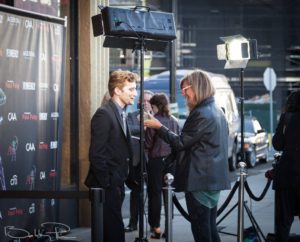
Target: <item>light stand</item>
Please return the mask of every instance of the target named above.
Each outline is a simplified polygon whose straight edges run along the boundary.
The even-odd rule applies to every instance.
[[[257,44],[256,40],[249,40],[240,35],[236,35],[234,36],[223,37],[219,38],[226,44],[217,45],[217,54],[219,60],[226,60],[225,69],[241,68],[240,69],[241,95],[240,99],[241,131],[241,161],[238,165],[240,168],[240,182],[238,200],[238,224],[237,235],[238,233],[237,242],[243,242],[244,226],[244,183],[247,175],[245,171],[246,167],[245,159],[244,142],[244,67],[245,69],[249,60],[257,58]]]
[[[94,36],[98,36],[102,34],[106,36],[102,47],[129,49],[136,50],[140,50],[140,148],[140,176],[139,183],[140,187],[139,192],[139,215],[139,237],[135,239],[135,242],[144,242],[148,241],[146,237],[144,237],[144,221],[143,217],[144,213],[144,193],[145,173],[144,132],[144,65],[144,53],[146,50],[159,51],[164,51],[168,43],[176,38],[176,30],[173,15],[172,13],[159,12],[153,11],[146,7],[136,7],[133,9],[115,8],[99,6],[101,14],[92,17]],[[145,23],[143,22],[147,19],[149,22]],[[147,11],[142,11],[144,9]]]

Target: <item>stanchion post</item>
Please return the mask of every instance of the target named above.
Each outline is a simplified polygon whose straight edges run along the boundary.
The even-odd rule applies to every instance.
[[[172,174],[168,173],[164,176],[164,180],[167,185],[167,186],[163,188],[167,198],[167,202],[166,217],[167,221],[166,226],[166,242],[171,242],[173,241],[172,234],[172,190],[174,189],[171,185],[174,180],[174,176]]]
[[[91,188],[90,191],[91,211],[91,241],[96,242],[103,242],[103,205],[105,198],[105,196],[104,189],[100,188]]]
[[[244,224],[244,184],[246,177],[247,174],[246,169],[246,163],[242,162],[240,162],[238,163],[240,170],[240,175],[239,180],[240,178],[240,184],[238,194],[239,195],[238,200],[238,237],[237,241],[239,242],[243,242]]]

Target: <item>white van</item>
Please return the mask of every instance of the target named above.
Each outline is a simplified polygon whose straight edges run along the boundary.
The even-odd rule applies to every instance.
[[[229,84],[227,79],[224,75],[207,72],[207,73],[211,78],[215,86],[216,90],[215,100],[224,112],[229,125],[229,145],[228,149],[229,155],[229,168],[232,172],[236,166],[237,140],[237,136],[239,125],[239,116],[235,96]],[[169,70],[145,79],[144,84],[144,89],[153,91],[155,93],[162,92],[169,95]],[[185,98],[181,94],[179,82],[184,76],[194,70],[176,70],[176,88],[175,86],[176,93],[176,102],[178,105],[178,113],[179,123],[181,127],[182,127],[186,118],[188,109],[186,107]]]

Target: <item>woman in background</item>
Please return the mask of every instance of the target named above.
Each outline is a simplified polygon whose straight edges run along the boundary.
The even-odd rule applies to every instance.
[[[171,149],[170,145],[163,141],[158,135],[157,130],[149,128],[147,128],[145,134],[145,147],[148,151],[148,157],[149,159],[147,168],[148,174],[148,221],[151,227],[151,238],[159,239],[161,234],[160,225],[161,210],[162,204],[161,199],[163,183],[163,172],[164,164],[163,159],[171,153]],[[150,102],[154,116],[157,119],[167,127],[173,132],[177,134],[179,133],[179,126],[177,121],[170,113],[169,106],[169,102],[167,97],[164,93],[160,93],[154,95],[150,100]]]

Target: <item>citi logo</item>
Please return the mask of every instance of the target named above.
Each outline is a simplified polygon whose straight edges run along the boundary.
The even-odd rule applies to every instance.
[[[25,24],[24,22],[25,26],[25,28],[28,29],[32,29],[33,27],[33,21],[31,20],[25,20]]]
[[[16,113],[14,113],[10,112],[9,114],[8,112],[8,120],[9,122],[13,121],[17,121],[17,117]]]
[[[39,85],[39,89],[41,89],[45,90],[49,88],[49,84],[45,82],[40,82]]]
[[[26,143],[25,148],[27,152],[34,151],[35,151],[35,144],[33,143]]]
[[[17,58],[15,59],[19,58],[19,51],[15,49],[6,49],[6,57],[11,58]]]
[[[46,121],[48,116],[48,113],[39,113],[39,120],[44,121]]]
[[[30,185],[32,185],[34,182],[34,177],[30,176],[32,175],[27,175],[25,184]]]
[[[49,25],[43,22],[40,22],[40,23],[39,27],[40,31],[47,32],[49,32]]]
[[[48,144],[43,142],[40,142],[39,145],[39,149],[42,150],[48,150],[49,148]]]
[[[19,90],[20,88],[20,84],[15,82],[16,81],[11,80],[7,80],[5,83],[5,88],[10,89],[15,89]]]
[[[50,149],[57,149],[58,143],[57,141],[51,141],[50,144]]]
[[[58,119],[59,117],[59,113],[57,112],[52,112],[51,114],[51,118],[54,120]]]
[[[36,210],[35,207],[35,203],[32,203],[29,208],[28,210],[29,214],[34,214]]]
[[[8,16],[7,18],[7,22],[9,22],[9,23],[17,25],[21,23],[21,20],[18,18],[14,16]]]
[[[17,175],[13,175],[11,179],[10,180],[10,185],[13,186],[17,186],[18,184],[18,179]]]
[[[26,50],[24,51],[23,52],[23,57],[27,59],[32,58],[36,57],[35,56],[35,52],[34,51]]]
[[[40,180],[45,180],[46,179],[46,175],[45,171],[41,171],[40,174],[39,178],[40,176]]]
[[[32,82],[23,82],[23,90],[32,90],[32,91],[36,90],[36,85],[35,87],[36,83]]]
[[[36,114],[32,114],[29,112],[24,112],[22,116],[22,120],[31,121],[36,121],[38,120],[38,116]]]
[[[14,208],[9,208],[8,212],[8,216],[10,217],[14,216],[23,215],[23,210],[19,208],[13,207]]]

